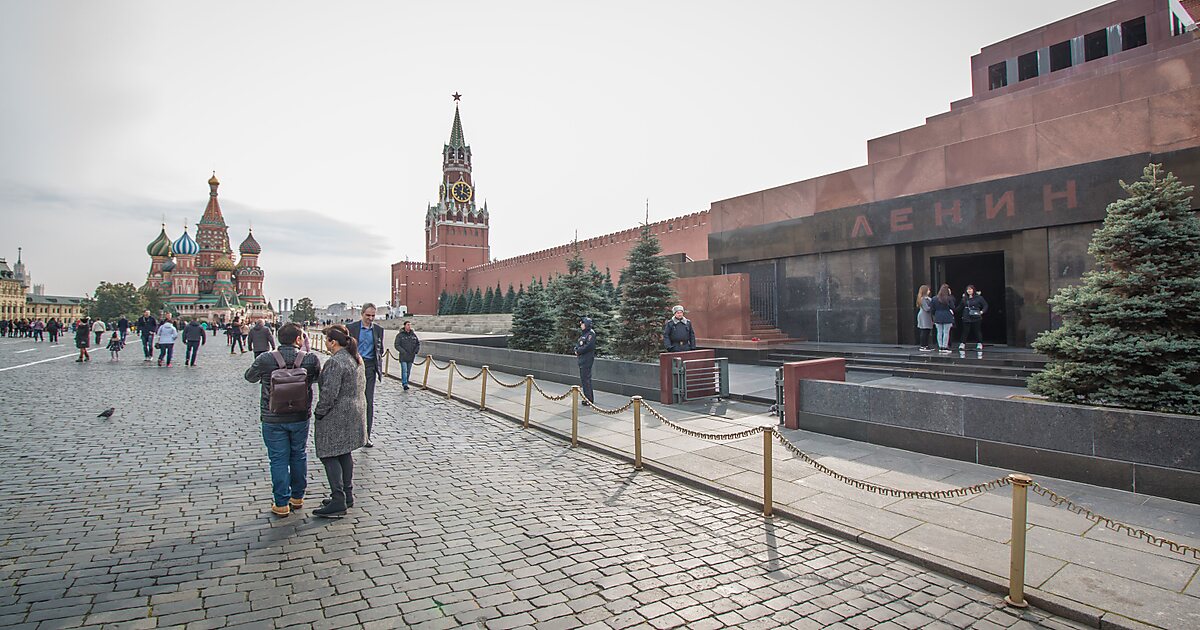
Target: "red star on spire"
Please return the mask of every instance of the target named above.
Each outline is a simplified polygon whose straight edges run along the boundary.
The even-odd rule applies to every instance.
[[[452,96],[452,97],[455,102],[459,102],[461,98],[462,94],[455,92]]]

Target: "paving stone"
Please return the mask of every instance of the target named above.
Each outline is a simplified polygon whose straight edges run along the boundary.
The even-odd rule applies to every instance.
[[[0,524],[0,627],[31,625],[214,628],[228,626],[293,628],[396,627],[670,628],[896,627],[940,613],[948,625],[994,624],[992,595],[858,545],[779,519],[768,526],[751,510],[650,474],[631,475],[628,465],[563,443],[417,389],[404,393],[389,379],[377,388],[377,448],[356,452],[356,506],[339,522],[315,519],[309,506],[284,520],[269,516],[270,480],[257,417],[258,388],[241,380],[248,357],[203,351],[197,368],[163,370],[137,361],[66,366],[53,362],[1,373],[0,426],[7,448],[22,454],[6,467],[0,505],[18,506]],[[53,509],[81,473],[96,481],[91,495],[98,508],[79,514]],[[307,502],[315,507],[325,491],[324,474],[310,449]],[[743,447],[703,445],[712,466],[755,455]],[[93,409],[103,409],[118,388],[124,399],[112,420],[93,419]],[[71,441],[43,428],[64,418],[73,418]],[[1032,622],[1071,628],[1070,623],[1034,611]],[[65,380],[72,388],[44,387]],[[872,509],[854,505],[847,515]]]

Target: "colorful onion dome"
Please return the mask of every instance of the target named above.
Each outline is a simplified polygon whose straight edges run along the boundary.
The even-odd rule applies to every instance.
[[[159,236],[147,246],[147,253],[153,257],[168,257],[172,255],[171,242],[165,231],[164,225]]]
[[[175,241],[171,248],[176,255],[186,255],[193,256],[198,254],[200,250],[200,245],[188,234],[186,226],[185,231],[181,237]]]
[[[248,235],[240,245],[239,250],[241,254],[246,254],[257,255],[261,253],[261,245],[254,239],[252,230],[251,228]]]
[[[172,260],[168,260],[162,267],[161,270],[164,272],[171,272],[176,267],[176,263]]]
[[[235,267],[231,259],[226,255],[222,255],[215,260],[214,259],[213,266],[214,270],[232,272]]]
[[[215,170],[213,174],[213,176],[207,181],[211,185],[219,185],[219,181],[215,175]]]

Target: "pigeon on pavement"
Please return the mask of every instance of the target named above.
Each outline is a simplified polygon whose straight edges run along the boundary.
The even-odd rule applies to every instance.
[[[111,407],[99,413],[97,417],[107,418],[111,418],[115,411],[115,407]]]

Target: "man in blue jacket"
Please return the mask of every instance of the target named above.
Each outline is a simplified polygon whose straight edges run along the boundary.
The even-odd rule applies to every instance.
[[[580,375],[581,385],[585,399],[582,404],[589,405],[594,401],[594,395],[591,375],[595,356],[596,344],[596,335],[593,329],[593,319],[585,316],[580,319],[581,334],[573,350],[577,358]]]
[[[383,379],[384,332],[382,327],[374,322],[376,315],[376,306],[372,303],[365,303],[361,310],[361,321],[351,323],[347,327],[350,335],[358,341],[358,349],[365,368],[366,379],[367,429],[368,435],[364,447],[374,447],[371,439],[373,423],[374,395],[376,382]]]

